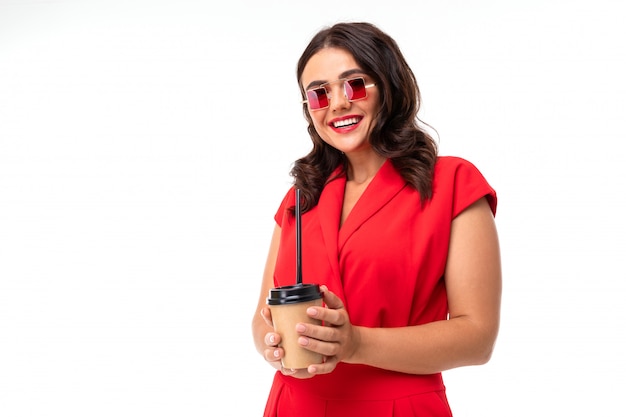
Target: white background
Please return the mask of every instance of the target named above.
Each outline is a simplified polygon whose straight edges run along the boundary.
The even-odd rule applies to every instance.
[[[290,163],[310,149],[295,78],[295,63],[314,32],[341,19],[372,21],[395,38],[415,72],[423,94],[422,118],[439,130],[441,153],[458,155],[473,161],[496,189],[504,273],[502,327],[495,354],[489,364],[445,372],[450,402],[457,417],[490,416],[616,415],[622,409],[626,362],[624,355],[624,287],[626,159],[623,155],[626,108],[626,19],[618,1],[376,1],[344,2],[140,0],[0,0],[0,416],[260,416],[273,372],[254,351],[250,330],[275,209],[290,183]]]

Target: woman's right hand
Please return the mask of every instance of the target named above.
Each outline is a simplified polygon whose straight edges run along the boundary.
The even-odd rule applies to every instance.
[[[275,369],[282,370],[281,360],[284,354],[284,350],[279,345],[281,341],[280,335],[275,332],[267,332],[264,337],[264,342],[266,346],[263,353],[265,360],[269,362]],[[265,322],[269,327],[273,328],[273,325],[270,308],[265,307],[260,310],[260,313]]]
[[[264,337],[264,342],[266,346],[263,352],[263,356],[275,369],[280,370],[283,375],[290,376],[300,379],[305,379],[313,377],[315,375],[309,373],[306,369],[290,369],[282,367],[282,359],[284,355],[284,350],[279,345],[281,341],[281,338],[279,334],[275,332],[267,332]],[[260,313],[267,325],[273,328],[273,324],[271,316],[271,312],[269,308],[265,307],[260,310]]]

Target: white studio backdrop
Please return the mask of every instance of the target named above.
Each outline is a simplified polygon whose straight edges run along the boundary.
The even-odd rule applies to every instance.
[[[332,2],[144,0],[111,1],[87,0],[0,0],[0,416],[261,416],[273,372],[255,352],[249,330],[273,223],[272,216],[288,186],[290,163],[310,149],[295,78],[295,64],[310,37],[321,27],[342,20],[365,20],[376,24],[396,39],[415,72],[423,94],[422,118],[439,131],[441,153],[458,155],[473,161],[497,190],[504,275],[502,328],[495,353],[489,364],[445,372],[452,409],[457,417],[494,416],[609,415],[622,409],[620,394],[625,384],[623,322],[626,185],[623,153],[626,82],[624,14],[617,1],[537,1],[512,3],[493,1],[367,1],[351,4]]]

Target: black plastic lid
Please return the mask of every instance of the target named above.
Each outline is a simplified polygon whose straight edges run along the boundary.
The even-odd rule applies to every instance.
[[[279,305],[292,304],[316,300],[323,297],[318,284],[296,284],[298,285],[284,286],[270,289],[267,301],[267,305]]]

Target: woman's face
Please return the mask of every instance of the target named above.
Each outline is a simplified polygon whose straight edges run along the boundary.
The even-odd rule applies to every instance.
[[[357,64],[353,56],[344,49],[334,48],[324,48],[312,56],[306,65],[301,77],[302,86],[305,91],[317,87],[325,83],[329,83],[324,86],[330,98],[327,108],[312,110],[309,105],[309,112],[315,128],[320,137],[329,145],[346,154],[354,154],[362,152],[372,152],[369,141],[369,133],[375,123],[375,117],[379,109],[379,89],[374,85],[374,80],[367,76]],[[344,92],[344,82],[337,80],[354,78],[364,77],[367,97],[351,101],[347,98]]]

